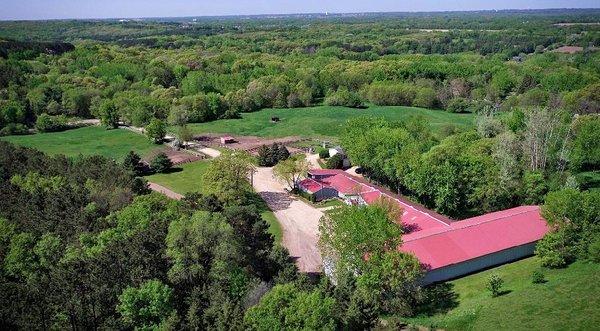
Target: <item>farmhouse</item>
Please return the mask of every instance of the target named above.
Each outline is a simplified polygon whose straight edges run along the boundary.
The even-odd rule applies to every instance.
[[[393,199],[404,210],[401,221],[405,230],[403,237],[403,244],[398,249],[405,252],[413,253],[428,270],[423,282],[427,284],[451,279],[483,269],[513,261],[533,254],[537,241],[541,239],[548,230],[546,223],[542,218],[538,206],[524,206],[487,214],[460,221],[454,221],[392,192],[352,176],[341,170],[310,170],[307,178],[299,183],[300,189],[314,196],[317,201],[338,197],[348,204],[359,205],[370,204],[381,198]]]

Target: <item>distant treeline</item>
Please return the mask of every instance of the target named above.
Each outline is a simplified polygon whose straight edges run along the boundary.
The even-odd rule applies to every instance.
[[[30,59],[35,57],[40,54],[60,55],[75,49],[74,45],[70,43],[60,42],[32,42],[26,41],[4,40],[0,40],[0,57],[7,59],[12,54],[15,58],[22,59]]]

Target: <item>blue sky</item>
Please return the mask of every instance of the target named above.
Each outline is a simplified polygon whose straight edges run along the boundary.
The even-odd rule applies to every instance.
[[[408,1],[400,0],[248,0],[244,1],[228,0],[212,0],[208,1],[200,0],[0,0],[0,20],[27,19],[85,18],[167,17],[174,16],[195,16],[265,14],[333,12],[409,11],[437,11],[460,10],[503,9],[573,8],[600,8],[600,0],[464,0],[452,1],[412,0]]]

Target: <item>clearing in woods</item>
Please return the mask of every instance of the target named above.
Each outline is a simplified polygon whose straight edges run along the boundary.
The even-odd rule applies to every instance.
[[[0,137],[0,139],[19,145],[37,149],[48,154],[63,154],[67,156],[90,155],[98,154],[110,158],[121,161],[128,152],[132,150],[143,156],[164,148],[164,146],[154,144],[144,136],[132,132],[128,130],[120,129],[108,130],[102,127],[94,126],[89,126],[60,132],[46,133],[40,133],[29,135]]]
[[[297,136],[305,138],[322,137],[338,137],[341,133],[343,126],[348,119],[363,116],[383,117],[388,120],[395,121],[407,119],[412,116],[421,116],[429,122],[434,132],[438,132],[445,126],[451,125],[461,128],[472,126],[474,115],[469,113],[461,114],[450,113],[440,110],[433,110],[413,107],[393,106],[371,106],[366,109],[355,109],[343,107],[318,106],[314,107],[291,109],[265,109],[257,112],[241,114],[241,119],[218,120],[213,122],[190,124],[190,128],[195,134],[210,133],[224,133],[248,136],[271,137],[282,137]],[[272,117],[278,117],[280,122],[271,122]]]

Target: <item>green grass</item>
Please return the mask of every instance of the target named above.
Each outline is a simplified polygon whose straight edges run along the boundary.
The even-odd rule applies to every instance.
[[[205,193],[202,183],[202,176],[209,164],[209,161],[198,161],[196,162],[186,163],[175,167],[172,172],[164,174],[156,174],[146,177],[147,180],[156,183],[172,190],[178,193],[185,195],[186,193],[195,192]]]
[[[208,166],[210,161],[197,161],[177,166],[174,171],[166,174],[155,174],[150,176],[146,176],[147,180],[161,185],[183,195],[190,192],[194,192],[207,193],[202,182],[202,177]],[[282,231],[281,227],[272,211],[267,208],[266,203],[260,206],[262,216],[269,225],[269,231],[275,238],[277,242],[281,242],[282,236]]]
[[[439,130],[443,125],[451,124],[460,127],[472,126],[473,114],[454,114],[439,110],[432,110],[412,107],[392,106],[372,106],[367,109],[354,109],[342,107],[318,106],[317,107],[290,109],[267,109],[252,113],[242,114],[242,119],[221,120],[205,123],[193,124],[189,126],[194,133],[226,133],[238,135],[251,135],[265,137],[299,136],[304,137],[338,137],[345,122],[349,119],[363,115],[383,117],[391,121],[402,120],[415,115],[420,115],[427,119],[434,130]],[[270,122],[273,116],[279,117],[281,122],[275,123]]]
[[[274,214],[271,210],[264,210],[261,214],[264,220],[268,223],[269,227],[269,233],[271,233],[275,239],[276,242],[279,243],[281,242],[283,234],[281,226],[276,218]]]
[[[600,265],[577,262],[565,269],[551,270],[543,269],[547,282],[543,284],[532,284],[531,275],[534,270],[540,270],[540,261],[534,257],[519,261],[449,282],[458,297],[459,305],[450,311],[432,316],[419,317],[406,320],[412,324],[428,327],[432,326],[449,330],[573,330],[596,329],[600,324]],[[486,281],[493,272],[499,274],[504,280],[503,290],[510,292],[493,299],[485,288]]]
[[[39,133],[31,135],[0,137],[1,140],[7,141],[15,144],[40,150],[48,154],[63,154],[68,156],[89,155],[97,154],[120,160],[131,150],[133,150],[142,155],[146,155],[157,149],[163,148],[151,142],[143,136],[124,129],[108,130],[101,127],[92,126],[74,129],[61,132],[49,133]]]

